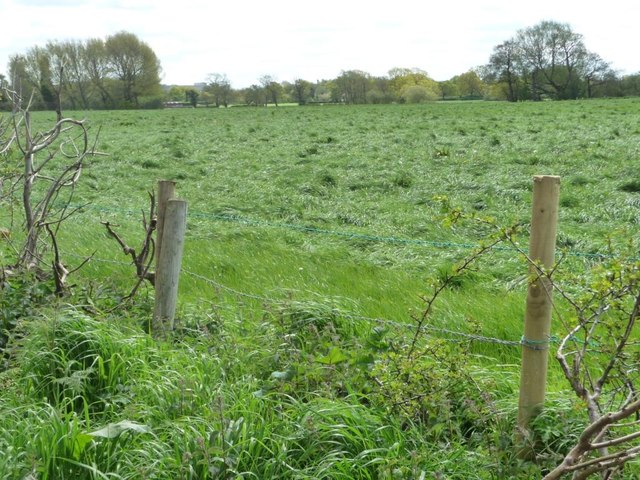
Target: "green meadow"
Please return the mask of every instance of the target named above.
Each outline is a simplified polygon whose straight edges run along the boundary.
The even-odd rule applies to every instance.
[[[524,103],[446,102],[419,105],[345,106],[66,112],[70,116],[87,119],[101,155],[92,158],[70,202],[80,210],[61,227],[59,238],[63,260],[71,268],[92,257],[71,279],[70,296],[51,301],[46,286],[15,282],[1,300],[4,323],[12,326],[0,381],[0,452],[0,478],[156,478],[160,479],[267,478],[430,478],[469,479],[536,478],[558,463],[575,441],[587,418],[550,355],[548,408],[535,425],[540,456],[535,463],[516,459],[513,436],[517,414],[520,353],[528,263],[513,245],[506,244],[482,257],[440,295],[419,338],[424,360],[409,367],[398,359],[417,331],[413,328],[435,286],[499,228],[523,224],[516,245],[527,251],[533,175],[560,175],[561,185],[558,254],[563,269],[577,275],[628,246],[640,229],[640,99],[611,100]],[[153,289],[143,284],[134,299],[119,309],[118,304],[136,283],[135,270],[100,222],[109,221],[132,248],[138,248],[143,236],[142,217],[158,179],[176,180],[178,196],[188,201],[189,211],[174,342],[154,342],[144,331],[153,310]],[[19,208],[16,204],[0,213],[0,226],[13,226],[13,241],[19,242]],[[566,305],[559,298],[551,334],[563,336]],[[451,222],[451,209],[480,220]],[[0,245],[3,265],[12,257],[10,243]],[[38,112],[34,122],[46,125],[51,115]]]

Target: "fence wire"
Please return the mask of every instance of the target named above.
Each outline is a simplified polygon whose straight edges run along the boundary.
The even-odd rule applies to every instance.
[[[478,249],[478,244],[420,239],[413,239],[389,236],[381,236],[364,233],[325,229],[299,224],[275,222],[257,219],[236,215],[201,212],[189,212],[188,217],[216,221],[229,222],[246,226],[262,228],[275,228],[311,234],[332,236],[342,238],[364,240],[376,242],[422,246],[449,249]],[[519,340],[508,340],[427,325],[419,326],[410,322],[404,322],[378,317],[371,317],[340,311],[340,315],[344,318],[413,331],[418,330],[437,335],[453,337],[457,340],[449,338],[444,340],[459,341],[464,340],[515,347],[524,347],[536,350],[547,350],[551,343],[557,343],[559,339],[552,337],[543,341],[532,341],[523,337]],[[255,300],[271,305],[286,305],[287,301],[241,291],[225,285],[215,280],[182,268],[185,274],[218,290],[226,292],[238,298]],[[89,209],[105,213],[131,216],[140,215],[140,211],[114,208],[91,204],[77,207],[81,209]],[[565,250],[562,255],[599,259],[615,258],[615,255]],[[90,261],[130,267],[133,263],[91,256]],[[517,248],[509,246],[495,246],[492,250],[521,253]],[[66,254],[70,256],[86,259],[89,255]],[[191,234],[187,238],[195,239]]]
[[[340,310],[339,314],[342,318],[367,322],[371,324],[383,325],[400,329],[410,330],[414,331],[418,330],[427,333],[452,336],[461,339],[485,343],[496,344],[512,347],[520,347],[527,344],[523,339],[516,341],[503,339],[458,331],[427,325],[419,327],[413,323],[405,322],[378,317],[372,317],[355,314]],[[217,290],[231,294],[237,298],[254,300],[262,302],[266,304],[277,306],[283,306],[289,303],[289,301],[241,291],[228,286],[220,282],[189,270],[183,268],[182,272],[190,277],[203,282]],[[127,267],[131,267],[133,263],[123,261],[101,258],[94,256],[90,258],[89,262],[96,262]],[[78,258],[88,258],[85,256],[69,253],[68,256]]]
[[[340,310],[340,316],[343,318],[364,321],[369,323],[394,327],[399,329],[418,330],[435,334],[441,334],[448,335],[467,340],[503,345],[513,347],[521,347],[524,343],[523,339],[516,341],[503,339],[468,333],[427,325],[420,327],[414,324],[407,322],[402,322],[379,317],[372,317],[350,313]],[[216,289],[231,294],[237,298],[255,300],[271,305],[288,305],[288,301],[241,291],[228,286],[215,280],[189,270],[182,268],[183,273]],[[96,262],[127,267],[131,267],[133,263],[96,257],[95,256],[90,258],[89,262]],[[67,256],[84,259],[88,257],[70,253]]]
[[[280,229],[318,235],[333,236],[333,237],[374,242],[405,245],[424,246],[443,249],[463,249],[470,250],[478,248],[478,244],[465,242],[455,242],[442,240],[416,239],[391,236],[382,236],[351,231],[327,229],[301,224],[282,222],[276,222],[232,214],[220,214],[207,212],[189,211],[188,217],[220,222],[224,222],[253,227]],[[119,214],[130,216],[142,214],[140,210],[121,209],[91,204],[73,206],[74,208],[89,209],[104,213]],[[616,255],[597,252],[591,252],[563,249],[558,252],[564,256],[597,259],[609,259],[616,258]],[[518,249],[511,246],[496,246],[491,249],[497,251],[519,253]],[[192,235],[187,238],[199,238]]]

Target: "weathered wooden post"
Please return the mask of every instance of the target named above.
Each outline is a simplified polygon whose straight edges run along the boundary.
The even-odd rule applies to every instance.
[[[181,265],[186,227],[187,202],[183,200],[171,199],[166,202],[162,236],[162,246],[158,260],[158,267],[156,272],[155,287],[156,295],[154,312],[152,324],[152,335],[156,338],[164,338],[173,330],[177,300],[179,277]]]
[[[160,180],[158,183],[158,205],[157,212],[156,235],[155,255],[156,259],[156,273],[157,275],[161,248],[163,240],[163,234],[165,213],[168,200],[175,198],[175,193],[176,181]]]
[[[558,206],[560,183],[560,176],[534,176],[533,200],[529,257],[534,264],[529,266],[530,278],[526,303],[524,334],[522,341],[522,362],[519,404],[518,425],[522,433],[526,432],[531,419],[537,415],[543,407],[545,396],[550,337],[552,305],[552,284],[550,279],[541,274],[537,266],[545,270],[551,269],[554,263],[558,216]]]

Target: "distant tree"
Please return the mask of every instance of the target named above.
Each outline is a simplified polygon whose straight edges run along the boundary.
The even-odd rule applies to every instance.
[[[340,75],[334,80],[334,100],[350,104],[362,104],[367,103],[367,93],[370,88],[370,75],[365,72],[357,70],[351,70],[347,71],[342,71]]]
[[[470,71],[454,77],[452,79],[456,86],[460,96],[465,97],[483,97],[485,86],[478,74],[475,71],[471,70]]]
[[[9,99],[5,93],[5,89],[8,88],[8,82],[5,76],[0,73],[0,110],[4,110],[8,109],[9,105]]]
[[[597,53],[588,52],[584,59],[584,63],[582,67],[583,71],[583,75],[586,83],[587,98],[593,98],[594,88],[604,83],[613,76],[615,75],[608,62],[604,61]]]
[[[38,88],[39,82],[39,73],[33,72],[33,68],[28,63],[25,55],[14,55],[10,57],[8,66],[9,82],[12,90],[17,92],[24,97],[28,97],[34,90],[39,92]],[[40,99],[36,98],[36,102]]]
[[[433,100],[439,96],[439,92],[438,83],[430,77],[426,71],[415,68],[411,69],[407,68],[393,68],[388,72],[390,88],[393,92],[396,98],[403,102],[416,103],[418,97],[420,102],[429,99]],[[407,99],[407,94],[411,95],[411,100]],[[423,87],[420,89],[414,89],[410,87]],[[424,95],[424,99],[420,98]]]
[[[231,83],[225,74],[217,73],[213,73],[208,75],[204,91],[212,95],[216,107],[223,106],[227,108],[231,99],[232,91]]]
[[[459,91],[458,93],[457,85],[451,80],[444,81],[438,82],[438,87],[441,99],[444,100],[447,98],[459,96]]]
[[[105,47],[109,64],[115,77],[119,81],[119,85],[122,90],[123,99],[126,105],[139,107],[139,96],[159,94],[160,88],[160,62],[151,48],[145,43],[138,39],[135,34],[123,31],[109,37],[105,40]]]
[[[249,87],[243,90],[241,94],[244,98],[245,103],[248,105],[259,106],[264,105],[264,95],[263,88],[258,85],[254,84]]]
[[[268,75],[263,75],[259,80],[260,84],[261,84],[265,100],[263,104],[273,103],[277,107],[280,98],[283,92],[283,88],[272,76]]]
[[[36,47],[32,51],[35,56],[35,61],[37,62],[39,75],[39,90],[45,109],[50,110],[59,111],[61,108],[58,95],[56,90],[62,88],[62,73],[63,65],[58,66],[60,74],[56,80],[55,87],[53,77],[51,66],[51,60],[47,52],[43,49]]]
[[[333,97],[333,93],[336,89],[335,88],[335,80],[320,80],[313,85],[313,90],[312,97],[314,101],[321,102],[328,102],[332,101]]]
[[[167,93],[166,98],[170,101],[184,101],[187,96],[187,88],[180,86],[172,86]]]
[[[402,97],[406,103],[411,104],[424,103],[430,101],[435,101],[438,97],[432,90],[425,87],[421,85],[412,85],[407,87],[403,90]]]
[[[603,86],[598,92],[610,91],[614,85],[615,74],[607,63],[598,55],[587,50],[580,34],[573,32],[570,25],[553,21],[545,21],[519,31],[515,37],[495,47],[486,67],[487,75],[483,79],[493,84],[493,92],[496,92],[496,85],[500,86],[507,100],[516,101],[523,99],[541,100],[543,97],[555,99],[574,99],[584,95],[591,97],[596,95],[595,87]]]
[[[189,89],[185,91],[185,93],[186,101],[194,108],[198,107],[197,106],[199,95],[200,95],[198,91],[194,89]]]
[[[640,72],[630,75],[623,76],[620,82],[620,87],[621,95],[628,96],[640,96]]]
[[[539,99],[542,92],[558,99],[574,99],[579,96],[580,76],[580,68],[584,63],[587,52],[582,39],[582,35],[573,32],[569,25],[552,21],[543,21],[536,25],[522,30],[518,33],[517,40],[519,46],[523,70],[529,74],[531,79],[532,95],[534,99]]]
[[[108,87],[111,73],[111,69],[104,41],[100,39],[89,39],[86,43],[82,56],[82,61],[91,85],[92,89],[97,92],[101,100],[100,105],[103,108],[114,108],[116,104],[114,96]]]
[[[518,65],[519,59],[519,49],[515,40],[511,39],[495,47],[493,52],[489,60],[488,69],[490,79],[503,85],[506,93],[506,99],[511,102],[515,102],[520,100],[519,89],[519,85],[521,82]]]
[[[60,107],[83,108],[113,108],[119,106],[139,106],[139,97],[144,96],[159,96],[161,92],[159,75],[160,71],[160,63],[151,48],[131,33],[121,32],[104,40],[100,39],[90,39],[85,42],[75,41],[49,41],[44,48],[37,46],[30,49],[23,55],[15,55],[10,58],[9,69],[11,88],[18,93],[34,97],[29,107],[33,109],[44,108],[55,109]]]
[[[65,106],[69,106],[74,109],[90,107],[90,79],[84,60],[84,55],[85,45],[79,41],[67,41],[59,42],[47,42],[46,49],[50,59],[51,67],[54,72],[58,72],[62,71],[65,73],[59,78],[54,78],[56,83],[61,83],[61,100]]]
[[[369,89],[367,93],[367,103],[378,104],[386,104],[398,101],[398,97],[392,87],[391,80],[386,76],[378,76],[369,78]]]
[[[292,85],[292,96],[295,102],[296,102],[300,105],[305,105],[310,97],[312,92],[313,85],[309,82],[305,80],[297,78],[299,79],[295,79]]]

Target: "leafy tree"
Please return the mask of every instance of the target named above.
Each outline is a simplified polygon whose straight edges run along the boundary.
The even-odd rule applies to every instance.
[[[55,82],[61,84],[62,102],[69,105],[74,109],[81,108],[88,108],[91,106],[90,97],[90,77],[84,61],[85,56],[84,52],[85,46],[81,41],[69,41],[57,42],[47,42],[46,50],[50,60],[53,73],[61,71],[65,72],[60,78],[56,78]]]
[[[115,100],[108,86],[108,80],[111,73],[111,69],[104,41],[100,39],[89,39],[86,43],[83,53],[82,60],[93,90],[97,91],[101,99],[101,106],[104,108],[113,108],[115,105]]]
[[[521,54],[521,59],[524,70],[530,74],[533,99],[539,99],[541,93],[546,93],[557,99],[568,99],[577,98],[579,94],[580,74],[580,68],[583,64],[587,53],[581,35],[572,31],[568,24],[564,24],[552,21],[543,21],[536,25],[520,31],[517,38]]]
[[[394,68],[388,72],[390,80],[390,88],[399,100],[417,104],[416,99],[420,97],[420,101],[424,101],[428,99],[435,100],[439,95],[438,83],[429,77],[427,72],[416,68],[412,69],[406,68]],[[410,91],[411,101],[406,97]],[[422,87],[418,89],[410,87]]]
[[[635,74],[622,77],[620,82],[621,86],[621,94],[631,96],[640,96],[640,72]]]
[[[495,47],[486,67],[487,73],[486,79],[495,85],[500,85],[506,100],[515,101],[528,98],[539,101],[544,96],[555,99],[575,99],[582,95],[594,96],[594,87],[607,83],[607,87],[610,91],[615,74],[600,56],[587,50],[580,34],[573,32],[569,25],[552,21],[545,21],[519,31],[515,37]]]
[[[136,35],[124,31],[108,37],[105,43],[105,47],[108,61],[114,76],[119,82],[119,86],[122,92],[123,99],[126,105],[139,107],[139,97],[158,94],[160,90],[160,62],[151,48],[145,43],[138,39]]]
[[[231,99],[232,91],[231,83],[225,74],[213,73],[207,77],[207,84],[204,91],[212,95],[216,107],[220,107],[221,105],[228,106]]]
[[[462,97],[482,97],[484,94],[485,85],[475,71],[471,70],[467,72],[457,76],[452,79],[456,86],[459,93]]]
[[[48,110],[54,110],[58,111],[60,108],[59,99],[56,93],[56,87],[52,78],[51,61],[47,52],[36,47],[33,51],[38,65],[39,77],[39,89],[44,106]],[[61,89],[62,80],[62,76],[60,75],[56,82],[57,88]],[[62,71],[60,66],[58,71]]]
[[[186,98],[187,94],[187,88],[180,86],[172,86],[169,90],[167,94],[167,99],[170,101],[182,101]]]
[[[436,94],[431,90],[423,86],[419,85],[413,85],[407,87],[403,90],[402,97],[406,103],[413,104],[436,100],[438,98]]]
[[[336,89],[334,80],[322,80],[317,82],[313,87],[312,97],[314,101],[323,102],[328,102],[332,101],[333,93]]]
[[[457,85],[451,80],[444,81],[438,82],[438,87],[440,95],[442,100],[444,100],[448,97],[452,97],[459,96],[459,91],[458,93]]]
[[[519,59],[519,49],[515,40],[511,39],[495,47],[493,52],[489,60],[488,69],[490,78],[503,86],[508,101],[513,102],[520,100],[519,89],[519,85],[521,82],[518,63]]]
[[[5,95],[5,90],[7,87],[8,83],[5,76],[4,75],[0,73],[0,110],[4,109],[5,105],[8,103],[8,99],[6,93]]]
[[[397,96],[392,87],[390,79],[384,75],[379,77],[372,77],[370,80],[370,86],[367,95],[367,103],[378,104],[382,104],[391,103],[398,100]]]
[[[278,102],[283,92],[283,88],[272,76],[268,75],[264,75],[259,79],[265,99],[264,104],[273,103],[277,108]]]
[[[297,78],[299,79],[295,79],[292,85],[292,94],[294,100],[300,105],[305,105],[311,96],[313,85],[309,82],[305,80]]]
[[[362,104],[367,103],[367,93],[370,88],[370,74],[357,70],[351,70],[349,71],[342,71],[340,75],[335,79],[333,96],[336,101],[352,104]]]
[[[199,96],[199,92],[194,89],[189,89],[185,91],[185,93],[186,101],[194,108],[198,107],[197,106]]]
[[[263,88],[258,85],[254,84],[249,87],[241,91],[241,96],[244,97],[244,100],[247,105],[260,106],[265,104],[263,103],[264,97]]]
[[[583,70],[586,84],[587,98],[593,98],[593,88],[600,85],[616,74],[612,70],[609,64],[605,61],[596,53],[588,52],[584,59]]]
[[[26,55],[12,55],[9,60],[9,76],[11,88],[22,95],[28,95],[33,91],[39,93],[38,84],[39,86],[38,74],[33,71],[33,66],[28,63]],[[34,99],[35,104],[39,101],[39,97]]]

